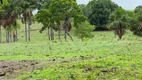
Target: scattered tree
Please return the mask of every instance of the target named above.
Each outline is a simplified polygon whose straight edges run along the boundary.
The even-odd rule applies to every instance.
[[[15,0],[16,3],[20,10],[20,14],[22,15],[22,23],[26,24],[25,25],[25,38],[27,42],[30,41],[30,25],[32,24],[32,20],[33,12],[32,14],[33,10],[35,10],[37,7],[36,8],[37,0],[21,0],[23,1],[19,0]]]
[[[131,19],[130,14],[128,12],[121,8],[117,8],[110,16],[109,18],[110,22],[110,24],[109,28],[112,30],[114,30],[114,32],[117,36],[118,34],[119,39],[122,39],[122,36],[125,35],[125,29],[128,28],[129,28],[130,24],[129,23]]]
[[[125,35],[125,28],[126,26],[124,22],[120,21],[115,21],[110,24],[110,29],[114,30],[115,35],[118,35],[120,41],[121,38],[122,40],[122,36]]]
[[[72,24],[73,23],[75,24],[72,26],[77,27],[78,27],[79,23],[83,22],[86,18],[84,17],[82,12],[80,8],[77,4],[75,0],[52,0],[50,4],[51,5],[46,5],[49,6],[48,9],[43,10],[45,11],[41,10],[42,12],[39,11],[37,15],[37,19],[39,23],[40,22],[44,24],[43,29],[42,27],[41,32],[47,28],[51,28],[51,30],[53,30],[52,27],[53,28],[59,31],[59,40],[60,38],[60,31],[61,29],[64,30],[65,36],[65,42],[66,40],[67,34],[71,39],[72,40],[73,40],[71,36],[68,32],[70,31]],[[41,16],[42,17],[47,18],[47,19],[42,20]],[[47,14],[50,14],[46,16],[50,16],[48,17],[43,17]],[[72,19],[73,19],[73,22],[69,21]],[[45,22],[45,20],[47,21],[49,22]],[[44,14],[41,14],[42,13]],[[53,34],[53,31],[52,32]]]

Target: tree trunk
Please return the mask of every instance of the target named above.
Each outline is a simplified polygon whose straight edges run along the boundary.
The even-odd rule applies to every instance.
[[[9,31],[10,30],[6,29],[6,42],[9,43]]]
[[[16,31],[14,31],[13,34],[13,42],[16,42],[17,40],[16,35]]]
[[[28,38],[27,33],[27,24],[25,20],[25,38],[26,42],[28,41],[27,38],[28,40],[27,36]]]
[[[123,33],[121,29],[118,31],[119,40],[121,40],[123,35]]]
[[[68,19],[69,18],[65,17],[64,23],[64,27],[63,25],[65,31],[64,34],[65,41],[67,41],[67,31],[68,23]]]
[[[28,40],[30,43],[30,28],[31,22],[29,17],[28,22]]]
[[[66,30],[66,28],[64,34],[65,41],[67,41],[67,37],[66,32],[67,34]]]
[[[61,40],[61,36],[60,38],[61,35],[60,34],[61,30],[60,32],[60,27],[58,25],[58,35],[60,42]]]
[[[6,30],[6,42],[8,42],[8,30]]]
[[[15,37],[16,35],[15,40],[18,41],[18,29],[16,27],[16,30]]]
[[[12,34],[10,29],[9,31],[9,41],[11,44],[12,40]]]
[[[52,26],[51,29],[51,40],[54,40],[54,32]]]
[[[67,33],[66,35],[67,31],[67,25],[65,20],[64,25],[64,37],[66,42],[67,40]]]
[[[48,26],[48,36],[49,42],[51,40],[50,33],[50,28]]]
[[[2,43],[2,29],[0,25],[0,43]]]
[[[73,39],[71,35],[67,32],[66,34],[69,36],[72,41],[73,41]]]
[[[123,39],[122,38],[122,35],[119,35],[119,40]]]

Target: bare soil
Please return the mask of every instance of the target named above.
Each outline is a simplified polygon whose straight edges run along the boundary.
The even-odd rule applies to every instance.
[[[63,59],[54,59],[42,61],[38,60],[19,60],[15,61],[7,60],[0,60],[0,80],[16,80],[16,77],[28,72],[33,72],[31,71],[39,69],[43,69],[45,68],[49,66],[47,65],[56,64],[63,63],[67,63],[77,61],[86,60],[94,58],[93,56],[86,57],[82,56],[79,57],[79,58]]]
[[[15,61],[1,60],[0,61],[0,80],[15,80],[17,76],[22,74],[28,71],[28,72],[32,72],[33,70],[43,68],[41,67],[45,66],[38,61],[32,60],[27,60]]]

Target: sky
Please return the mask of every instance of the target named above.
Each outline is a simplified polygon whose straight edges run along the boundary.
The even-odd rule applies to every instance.
[[[142,5],[142,0],[111,0],[120,6],[122,6],[124,9],[129,10],[134,10],[136,6],[141,5]],[[80,4],[86,4],[91,0],[77,0],[77,3]]]
[[[136,6],[141,5],[142,5],[142,0],[111,0],[120,6],[122,6],[124,9],[129,10],[134,10]],[[89,1],[92,1],[90,0],[77,0],[77,3],[80,4],[88,4]],[[35,10],[34,13],[37,13],[37,10]]]

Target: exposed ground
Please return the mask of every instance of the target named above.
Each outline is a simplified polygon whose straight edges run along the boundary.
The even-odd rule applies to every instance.
[[[31,72],[32,72],[32,70],[39,68],[40,68],[41,64],[40,66],[38,61],[30,60],[22,60],[20,61],[16,60],[18,61],[5,60],[1,60],[0,63],[0,74],[1,72],[0,76],[4,78],[5,79],[11,79],[15,80],[17,76],[22,74],[22,73],[26,71]]]
[[[12,80],[16,80],[17,76],[19,76],[27,72],[31,72],[31,73],[35,70],[43,69],[47,67],[48,65],[55,64],[65,63],[70,62],[74,62],[84,60],[88,60],[92,58],[96,58],[92,56],[87,57],[83,56],[78,57],[80,58],[66,59],[58,59],[58,61],[54,60],[56,59],[43,61],[37,60],[0,60],[0,80],[2,79],[5,80],[10,80],[8,79]]]

